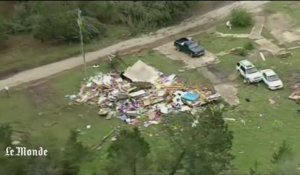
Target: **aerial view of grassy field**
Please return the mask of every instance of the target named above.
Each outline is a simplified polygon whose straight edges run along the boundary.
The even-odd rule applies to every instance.
[[[189,42],[195,41],[206,50],[203,56],[190,58],[191,54],[186,54],[184,48],[175,49],[176,44],[171,35],[153,48],[143,48],[136,52],[111,58],[116,62],[109,61],[106,54],[87,64],[87,75],[84,74],[83,65],[73,67],[49,77],[29,82],[13,87],[5,87],[0,92],[0,124],[10,124],[11,133],[0,127],[0,148],[12,147],[16,144],[6,144],[5,139],[12,141],[19,140],[22,144],[50,149],[50,159],[27,164],[25,159],[18,159],[21,163],[11,163],[9,157],[5,156],[0,157],[0,161],[5,162],[0,167],[0,171],[13,173],[19,168],[22,174],[76,175],[169,174],[177,175],[188,174],[227,175],[231,174],[242,175],[295,175],[299,174],[300,141],[297,134],[300,122],[300,107],[296,100],[292,100],[288,97],[300,87],[300,76],[299,19],[298,14],[300,7],[299,2],[285,2],[271,2],[250,12],[244,7],[239,13],[246,18],[252,18],[248,25],[235,26],[233,13],[229,9],[227,15],[213,22],[212,27],[206,31],[189,34],[192,38]],[[160,121],[146,128],[144,119],[150,117],[150,112],[140,112],[149,108],[139,107],[137,120],[144,123],[140,125],[120,120],[123,114],[119,108],[110,107],[108,113],[112,111],[118,114],[111,118],[101,116],[99,110],[109,108],[88,102],[77,102],[71,97],[82,100],[84,95],[79,95],[88,78],[100,74],[128,72],[128,68],[140,60],[166,75],[174,75],[181,83],[169,85],[167,92],[184,91],[189,87],[206,88],[221,96],[221,101],[197,108],[189,103],[189,112],[177,112],[173,106],[169,108],[176,112],[162,112],[160,106],[153,107],[154,111],[160,109]],[[81,53],[79,42],[70,42],[57,44],[53,41],[43,43],[33,34],[26,34],[27,29],[22,32],[9,36],[0,52],[0,82],[18,81],[18,77],[12,76],[17,72],[44,65],[77,55]],[[135,24],[135,21],[105,23],[108,32],[104,38],[84,44],[86,52],[103,48],[133,37],[129,35],[134,25],[143,29],[144,23]],[[283,88],[270,90],[263,80],[257,83],[246,83],[247,77],[243,78],[236,66],[238,62],[245,59],[253,63],[259,72],[266,69],[274,70],[283,83]],[[163,8],[164,4],[131,4],[126,8],[140,8],[144,10],[155,11],[152,7]],[[106,22],[101,15],[89,11],[91,7],[81,6],[88,9],[83,13],[95,15],[102,23]],[[223,113],[214,112],[206,119],[206,109],[221,108]],[[101,93],[107,95],[104,85],[98,85],[99,95],[97,101],[101,99]],[[152,83],[151,90],[158,91],[167,87]],[[150,22],[155,17],[149,12],[143,16]],[[144,68],[134,76],[144,75],[148,70]],[[164,105],[172,103],[175,92],[169,102],[158,102]],[[111,4],[100,8],[115,9]],[[231,30],[225,23],[229,21],[233,24]],[[76,139],[69,131],[77,131]],[[159,27],[160,23],[158,19],[156,25],[151,31]],[[134,135],[134,128],[138,128],[139,134]],[[117,8],[129,13],[123,6]],[[289,30],[284,29],[281,25],[290,26]],[[23,166],[38,170],[21,169]],[[31,8],[41,8],[36,3]],[[200,91],[200,99],[205,94]],[[178,120],[179,124],[169,124]],[[111,134],[118,129],[119,134]],[[51,151],[60,153],[54,156]],[[41,169],[49,169],[45,173]],[[281,145],[287,143],[287,148]],[[192,113],[196,108],[197,114]],[[34,15],[35,20],[40,19]],[[147,87],[141,89],[148,91]],[[143,40],[138,41],[143,45]],[[62,35],[63,31],[57,32]]]

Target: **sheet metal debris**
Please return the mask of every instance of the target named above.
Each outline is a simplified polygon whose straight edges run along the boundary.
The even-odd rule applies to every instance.
[[[126,70],[122,75],[118,73],[110,73],[104,74],[100,72],[95,75],[88,78],[88,80],[83,83],[78,94],[76,95],[67,95],[66,98],[76,103],[85,103],[98,106],[99,110],[98,114],[106,119],[117,118],[129,124],[136,125],[142,125],[145,127],[158,124],[161,122],[163,116],[170,113],[187,112],[193,114],[200,109],[206,104],[220,99],[220,95],[204,87],[189,87],[185,86],[184,81],[180,80],[175,74],[169,75],[165,75],[154,68],[140,61],[139,61]]]

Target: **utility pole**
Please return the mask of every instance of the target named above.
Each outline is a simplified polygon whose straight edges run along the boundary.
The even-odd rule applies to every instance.
[[[82,28],[83,24],[81,15],[81,11],[78,7],[78,17],[77,22],[79,27],[79,31],[81,43],[81,50],[83,58],[84,66],[84,70],[85,78],[87,78],[87,75],[86,62],[84,49],[83,40]]]

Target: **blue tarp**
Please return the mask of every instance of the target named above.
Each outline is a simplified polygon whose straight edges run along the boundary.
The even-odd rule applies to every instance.
[[[191,101],[194,102],[198,100],[200,96],[198,93],[190,92],[186,92],[188,93],[184,93],[182,96],[182,99],[187,101]]]

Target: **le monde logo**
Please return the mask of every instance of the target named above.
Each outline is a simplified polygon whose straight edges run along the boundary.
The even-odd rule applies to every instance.
[[[24,147],[17,147],[13,148],[11,147],[7,147],[5,151],[5,156],[34,156],[38,157],[39,156],[47,156],[48,154],[48,150],[41,147],[40,147],[37,149],[31,149]]]

